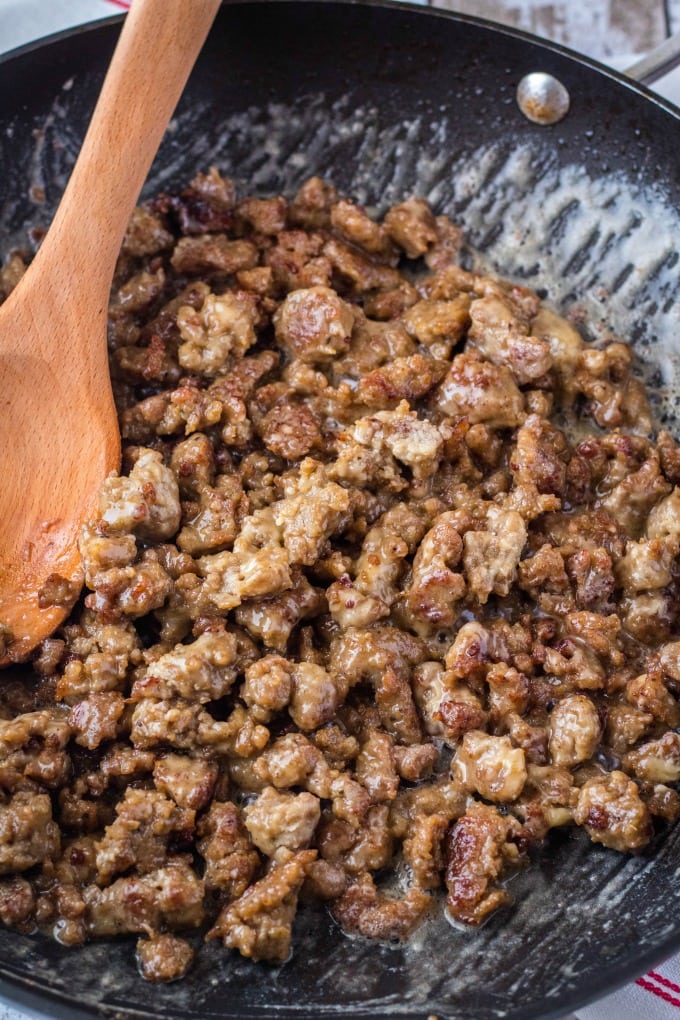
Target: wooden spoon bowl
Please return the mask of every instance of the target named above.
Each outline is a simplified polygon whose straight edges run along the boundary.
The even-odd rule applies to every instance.
[[[103,479],[120,465],[120,439],[110,383],[106,339],[106,318],[112,277],[124,232],[155,153],[221,1],[216,0],[136,0],[125,23],[76,165],[52,224],[33,262],[0,310],[0,419],[3,442],[2,487],[0,494],[0,623],[4,625],[0,645],[0,665],[21,661],[63,621],[78,596],[84,579],[76,541],[83,522],[96,514],[98,491]]]

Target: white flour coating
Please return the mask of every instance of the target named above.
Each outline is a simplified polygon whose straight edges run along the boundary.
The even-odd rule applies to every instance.
[[[677,249],[680,227],[678,211],[665,205],[660,195],[634,187],[617,173],[593,181],[581,165],[572,165],[537,173],[529,146],[514,150],[494,179],[492,188],[484,187],[484,166],[497,155],[492,148],[480,153],[477,165],[470,163],[452,174],[455,199],[470,196],[464,210],[465,228],[475,237],[481,237],[488,224],[503,224],[485,254],[497,269],[512,277],[541,280],[552,302],[559,307],[581,306],[586,321],[597,336],[609,327],[625,339],[641,336],[642,319],[647,320],[645,336],[659,341],[653,352],[665,384],[672,385],[678,378],[680,351],[680,306],[672,299],[677,296],[680,280]],[[646,292],[651,280],[654,287],[654,304]]]

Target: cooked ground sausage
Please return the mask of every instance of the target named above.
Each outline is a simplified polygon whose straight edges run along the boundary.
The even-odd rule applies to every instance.
[[[256,960],[287,958],[298,898],[322,898],[343,930],[378,939],[404,939],[445,897],[452,919],[475,926],[510,897],[503,880],[554,827],[574,823],[607,848],[636,852],[680,813],[680,708],[679,575],[680,453],[667,431],[654,442],[649,409],[625,343],[590,343],[526,288],[459,267],[460,230],[418,197],[405,198],[380,220],[315,177],[292,198],[243,197],[213,168],[176,195],[163,195],[135,212],[125,239],[111,304],[112,373],[125,445],[123,474],[104,482],[98,515],[83,528],[80,545],[88,591],[65,625],[34,654],[35,682],[9,684],[0,691],[0,920],[21,929],[51,925],[64,943],[135,932],[141,972],[151,981],[175,980],[189,968],[193,950],[175,932],[210,923],[208,936]],[[15,255],[0,274],[4,297],[26,267]],[[55,579],[42,593],[45,603],[70,597]],[[381,884],[388,867],[400,877],[386,893]]]

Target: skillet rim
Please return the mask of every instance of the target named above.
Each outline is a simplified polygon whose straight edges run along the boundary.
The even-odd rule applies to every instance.
[[[167,1013],[152,1013],[144,1009],[124,1012],[116,1006],[84,1007],[66,994],[33,981],[30,976],[22,977],[6,971],[0,958],[0,1002],[30,1010],[27,1020],[165,1020]],[[565,992],[559,1005],[544,1012],[540,1006],[524,1008],[507,1013],[507,1020],[563,1020],[568,1014],[599,1001],[645,974],[662,963],[680,947],[680,931],[655,950],[645,954],[638,961],[643,968],[632,973],[622,964],[607,971],[610,979],[594,986],[581,985],[572,992]],[[283,1007],[268,1015],[274,1020],[323,1020],[324,1015],[311,1007],[304,1012]],[[357,1012],[353,1010],[347,1015],[350,1020],[385,1020],[385,1014],[378,1012]],[[223,1013],[223,1020],[264,1020],[261,1014],[252,1011],[248,1013]],[[423,1012],[400,1013],[394,1020],[424,1020]],[[462,1013],[443,1015],[437,1013],[437,1020],[460,1020]],[[333,1020],[333,1014],[326,1014],[328,1020]],[[11,994],[6,996],[6,985]]]
[[[680,123],[680,107],[642,82],[638,81],[602,62],[579,52],[563,44],[548,40],[522,29],[504,25],[487,18],[432,6],[430,0],[420,3],[409,0],[292,0],[300,5],[323,4],[332,7],[366,7],[409,12],[423,16],[441,18],[486,29],[496,34],[521,40],[539,49],[554,53],[597,72],[639,95],[670,115]],[[93,31],[100,27],[121,26],[126,15],[122,13],[98,19],[52,33],[8,50],[0,55],[0,65],[16,57],[22,57],[36,50],[48,47],[53,43]],[[222,0],[222,7],[252,6],[258,4],[286,4],[291,0]]]
[[[637,95],[670,117],[676,127],[680,127],[680,107],[661,96],[649,87],[602,63],[559,43],[543,39],[529,32],[500,24],[489,19],[402,0],[223,0],[223,8],[292,3],[300,6],[359,7],[384,9],[451,21],[484,29],[495,35],[519,40],[530,45],[538,52],[555,53],[575,65],[604,76],[618,86]],[[162,1020],[167,1014],[122,1010],[114,1006],[83,1005],[66,993],[35,981],[29,974],[22,976],[7,968],[0,958],[0,1000],[20,1007],[39,1020],[89,1020],[93,1018]],[[655,947],[637,957],[633,974],[629,968],[630,960],[617,963],[598,973],[606,975],[604,980],[592,980],[564,993],[560,1005],[547,1011],[539,1004],[506,1014],[509,1020],[559,1020],[566,1012],[573,1011],[607,995],[645,973],[680,948],[680,925],[677,931]],[[48,49],[54,44],[99,30],[120,29],[126,14],[120,13],[61,30],[9,50],[0,56],[0,65]],[[317,1016],[318,1012],[311,1007],[306,1013],[284,1007],[270,1014],[274,1017],[302,1020]],[[352,1020],[383,1020],[380,1013],[351,1011]],[[238,1020],[257,1017],[254,1011],[247,1013],[224,1013],[224,1020]],[[400,1014],[400,1020],[421,1020],[422,1013]]]

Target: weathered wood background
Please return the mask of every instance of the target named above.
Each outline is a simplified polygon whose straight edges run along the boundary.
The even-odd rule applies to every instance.
[[[680,0],[559,0],[428,0],[433,5],[487,18],[523,29],[558,42],[598,59],[616,55],[642,53],[652,48],[674,31],[680,31]]]

